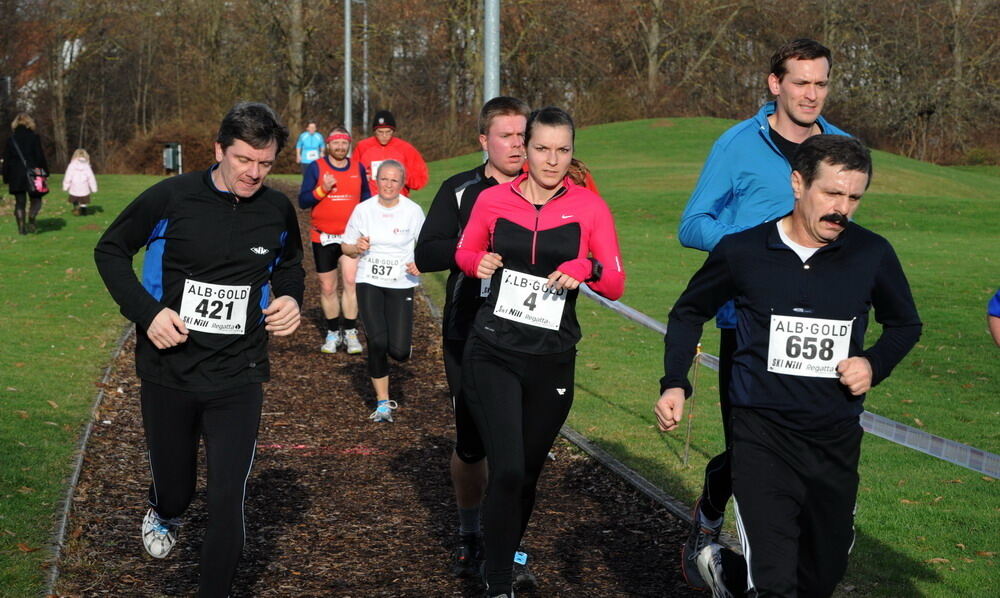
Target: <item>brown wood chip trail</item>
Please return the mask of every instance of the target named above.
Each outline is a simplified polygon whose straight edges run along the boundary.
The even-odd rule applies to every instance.
[[[363,355],[319,353],[325,332],[308,240],[305,235],[307,286],[303,325],[291,338],[271,338],[272,380],[267,385],[255,464],[246,489],[247,540],[232,597],[482,596],[478,582],[452,577],[448,565],[457,522],[447,465],[453,446],[452,411],[441,358],[439,327],[422,299],[417,302],[412,360],[391,366],[390,393],[399,404],[394,423],[374,424],[368,418],[374,402]],[[205,524],[203,462],[198,494],[186,515],[177,546],[167,559],[155,560],[144,552],[139,535],[149,475],[139,409],[139,380],[135,377],[131,341],[116,361],[98,413],[74,500],[56,588],[58,596],[192,596],[197,592],[198,556]],[[525,541],[540,588],[518,596],[705,596],[686,587],[676,563],[687,526],[561,438],[539,484],[538,501]],[[302,231],[308,232],[308,213],[302,213]]]

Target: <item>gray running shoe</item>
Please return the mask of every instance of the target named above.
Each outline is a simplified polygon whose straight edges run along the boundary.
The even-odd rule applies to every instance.
[[[701,498],[694,507],[692,526],[688,537],[682,549],[681,569],[686,582],[692,587],[704,590],[708,586],[700,573],[696,562],[702,550],[711,543],[718,543],[721,526],[714,528],[701,525],[699,521],[700,506]]]
[[[142,538],[145,549],[152,557],[162,559],[168,555],[176,542],[177,532],[180,522],[178,518],[170,519],[161,518],[151,507],[144,518],[141,527]]]
[[[735,598],[726,585],[724,572],[722,564],[722,548],[719,544],[711,543],[703,548],[696,560],[698,571],[712,593],[713,598]]]
[[[343,332],[343,342],[346,346],[347,353],[353,355],[362,353],[363,349],[362,345],[359,340],[357,329],[348,329]]]
[[[321,348],[322,353],[332,354],[336,353],[337,347],[341,342],[341,335],[340,331],[328,331],[325,341]]]

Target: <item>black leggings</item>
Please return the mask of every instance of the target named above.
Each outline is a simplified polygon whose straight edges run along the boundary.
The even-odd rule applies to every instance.
[[[413,305],[414,288],[402,289],[389,289],[366,283],[358,283],[357,288],[358,307],[368,342],[368,370],[371,378],[381,378],[388,375],[388,356],[399,362],[406,361],[410,357],[412,349]]]
[[[20,193],[14,193],[15,203],[15,211],[23,216],[26,208],[28,195],[25,191]],[[42,207],[42,196],[30,196],[30,212],[28,213],[28,217],[33,220],[36,218]]]
[[[195,489],[197,473],[197,457],[199,438],[204,437],[207,461],[208,522],[201,553],[199,598],[227,597],[245,541],[244,514],[245,488],[254,457],[263,396],[261,384],[250,384],[226,391],[208,392],[188,392],[165,387],[143,380],[141,390],[141,407],[153,482],[149,489],[149,503],[162,518],[173,518],[183,514],[191,502]]]
[[[489,465],[489,483],[483,511],[486,540],[486,575],[491,593],[511,590],[512,562],[533,510],[537,483],[550,449],[569,412],[573,399],[576,349],[552,355],[532,355],[497,349],[474,335],[467,343],[463,368],[463,384],[467,403],[482,437]]]
[[[724,515],[727,502],[732,495],[731,448],[732,425],[731,420],[731,406],[729,396],[729,390],[732,374],[733,356],[736,346],[736,329],[720,329],[719,370],[718,374],[720,403],[725,445],[723,452],[712,458],[706,466],[702,497],[700,509],[708,519],[715,520]]]

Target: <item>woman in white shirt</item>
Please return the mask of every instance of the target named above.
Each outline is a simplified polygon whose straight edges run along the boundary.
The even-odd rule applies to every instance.
[[[376,395],[376,409],[369,417],[375,421],[393,421],[392,410],[397,408],[396,402],[389,399],[388,356],[401,363],[410,357],[413,319],[413,289],[419,282],[419,271],[414,263],[413,249],[425,216],[420,207],[401,193],[406,178],[404,165],[394,160],[386,160],[379,165],[376,175],[378,193],[377,200],[363,202],[357,206],[351,216],[343,237],[342,251],[350,257],[360,256],[357,274],[357,293],[360,315],[368,341],[368,369]]]

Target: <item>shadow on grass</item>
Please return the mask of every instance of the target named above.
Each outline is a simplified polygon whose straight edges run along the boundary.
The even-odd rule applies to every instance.
[[[36,220],[36,233],[41,234],[58,231],[66,227],[66,219],[59,217],[54,218],[40,218]]]

